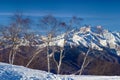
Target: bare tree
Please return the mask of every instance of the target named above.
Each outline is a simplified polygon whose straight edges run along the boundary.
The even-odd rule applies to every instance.
[[[55,52],[54,51],[56,50],[53,50],[54,55],[53,53],[53,59],[56,64],[57,68],[57,74],[60,74],[60,72],[62,64],[63,59],[65,56],[65,51],[64,46],[65,48],[66,41],[68,37],[69,32],[76,27],[80,26],[79,23],[80,25],[80,21],[83,19],[73,16],[71,20],[70,20],[68,24],[65,22],[61,22],[59,23],[60,29],[61,27],[64,33],[62,45],[60,48],[59,56],[59,60],[57,61],[56,62],[55,56]]]
[[[55,58],[56,52],[54,51],[58,51],[54,49],[56,48],[53,49],[53,59],[56,64],[57,68],[57,74],[60,74],[61,67],[63,59],[65,56],[64,52],[64,48],[66,41],[65,37],[66,37],[68,33],[70,28],[69,28],[65,22],[60,22],[59,25],[60,28],[65,29],[64,33],[65,31],[65,33],[63,37],[62,43],[60,47],[60,49],[58,53],[59,53],[59,58],[58,62]]]
[[[53,59],[56,64],[57,68],[57,74],[60,74],[61,67],[63,59],[65,56],[64,51],[64,47],[61,46],[60,49],[59,53],[57,49],[56,50],[54,46],[53,53]],[[59,59],[58,62],[55,58],[55,55],[57,51],[59,55]],[[65,44],[64,42],[63,44]]]
[[[51,43],[52,39],[55,35],[55,31],[57,26],[57,22],[56,18],[51,15],[48,15],[44,16],[42,19],[41,18],[39,23],[40,33],[45,37],[39,36],[43,43],[42,44],[46,46],[42,46],[40,47],[39,45],[33,54],[31,58],[28,62],[26,66],[27,67],[28,67],[38,54],[42,51],[44,47],[46,47],[47,61],[48,68],[48,72],[50,72],[50,54],[49,50],[50,46],[50,41]],[[26,36],[29,40],[29,37],[31,40],[32,35],[31,37],[29,35],[28,38],[26,34]]]
[[[14,62],[15,56],[17,52],[19,49],[20,44],[21,40],[21,36],[25,35],[24,34],[24,32],[27,28],[25,27],[28,27],[30,22],[30,19],[28,18],[23,18],[23,17],[21,13],[16,13],[15,15],[11,17],[11,22],[9,26],[5,27],[4,28],[4,32],[3,30],[2,34],[4,38],[4,42],[6,46],[10,46],[9,61],[10,64],[14,64]]]
[[[51,15],[46,15],[48,16],[44,16],[40,21],[40,25],[41,31],[44,33],[42,33],[44,36],[45,37],[40,39],[45,43],[47,58],[48,72],[50,72],[50,59],[53,55],[53,58],[57,66],[57,71],[58,75],[60,73],[60,69],[62,64],[62,61],[65,55],[64,54],[64,47],[66,43],[66,39],[68,34],[71,29],[74,29],[72,28],[74,23],[77,18],[73,17],[71,21],[70,19],[70,24],[68,25],[64,22],[59,22],[56,18]],[[56,36],[57,33],[60,33],[58,32],[60,28],[61,29],[63,30],[63,27],[65,29],[65,33],[63,39],[64,37],[63,42],[63,46],[61,46],[59,54],[60,54],[59,59],[59,61],[56,61],[55,56],[54,58],[55,54],[55,48],[54,48],[52,53],[50,53],[49,49],[50,51],[50,45],[51,47],[50,43],[53,41],[53,37]],[[38,48],[33,55],[30,60],[27,64],[26,67],[28,67],[33,60],[37,55],[38,54],[42,51],[42,49],[41,51],[42,47],[38,47]]]
[[[49,46],[50,48],[50,41],[51,43],[52,39],[55,35],[57,26],[58,26],[58,22],[56,18],[51,15],[46,15],[48,16],[44,16],[40,21],[40,28],[42,28],[44,32],[43,35],[45,35],[46,39],[42,39],[43,41],[46,45],[46,50],[47,58],[48,72],[50,72],[50,55],[49,48],[50,50]]]

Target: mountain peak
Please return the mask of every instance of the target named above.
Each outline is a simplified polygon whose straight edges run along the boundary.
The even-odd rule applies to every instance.
[[[85,27],[87,26],[83,27],[81,27],[80,30],[81,34],[82,33],[90,32],[91,31],[91,27],[89,26]]]
[[[73,32],[72,30],[70,33],[66,36],[68,36],[66,40],[67,45],[74,46],[81,46],[81,45],[85,47],[89,47],[89,44],[91,44],[94,49],[100,50],[104,50],[103,47],[104,47],[116,50],[116,53],[114,54],[118,54],[118,56],[120,51],[115,47],[120,47],[120,34],[118,33],[114,33],[109,31],[105,29],[101,26],[100,25],[95,27],[87,26],[81,27],[80,29]],[[56,44],[61,44],[61,40],[62,41],[64,37],[62,35],[58,41],[56,41]]]

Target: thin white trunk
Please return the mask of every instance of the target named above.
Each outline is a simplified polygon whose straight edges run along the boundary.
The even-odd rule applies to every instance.
[[[87,57],[90,51],[90,47],[85,55],[82,65],[80,71],[79,75],[82,75],[82,73],[84,69],[86,63]]]
[[[9,63],[12,64],[12,60],[11,62],[13,50],[11,48],[9,56]]]
[[[11,62],[11,64],[14,64],[15,54],[16,56],[16,51],[13,51]]]
[[[17,51],[19,47],[19,45],[14,45],[13,50],[11,61],[11,64],[14,64],[15,56]]]
[[[32,57],[27,64],[26,67],[28,67],[37,55],[38,54],[43,50],[38,50]]]
[[[14,49],[15,44],[13,44],[10,51],[9,56],[9,63],[12,64],[13,64],[12,57],[13,57]]]
[[[60,54],[60,58],[57,68],[58,68],[57,73],[58,74],[59,74],[61,69],[62,61],[64,57],[63,53],[64,49],[62,47]]]
[[[48,68],[48,72],[50,72],[50,59],[49,54],[50,56],[49,51],[49,42],[47,42],[47,60]]]

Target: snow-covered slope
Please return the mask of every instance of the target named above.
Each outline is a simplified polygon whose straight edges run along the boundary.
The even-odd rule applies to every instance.
[[[78,76],[74,75],[57,75],[50,73],[48,73],[44,71],[29,69],[21,66],[17,66],[4,63],[0,63],[0,80],[120,80],[120,76],[86,76],[88,75],[84,76],[82,76],[76,75]]]
[[[0,80],[69,80],[66,78],[61,78],[51,73],[48,73],[44,71],[29,69],[22,66],[17,66],[4,63],[0,63]]]

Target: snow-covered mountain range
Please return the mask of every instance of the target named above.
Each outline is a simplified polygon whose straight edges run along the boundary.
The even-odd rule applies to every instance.
[[[117,52],[114,54],[120,55],[120,32],[112,32],[105,29],[101,26],[93,27],[89,26],[85,27],[87,26],[83,27],[81,27],[78,29],[69,31],[69,33],[68,31],[66,36],[66,32],[62,34],[57,36],[58,37],[54,37],[50,43],[51,46],[56,45],[62,47],[64,46],[64,40],[66,43],[65,47],[66,46],[70,46],[70,47],[74,46],[78,46],[91,47],[93,48],[101,51],[105,49],[104,48],[114,49]],[[41,44],[42,40],[40,39],[45,39],[47,38],[43,36],[39,36],[37,33],[36,37],[39,37],[34,39],[34,40],[37,44],[38,43],[39,46],[45,47],[45,43]],[[24,46],[28,44],[29,44],[30,41],[23,39],[21,39],[21,45],[25,45]]]
[[[65,38],[66,44],[67,45],[68,45],[72,47],[73,46],[81,46],[81,45],[85,47],[89,47],[88,46],[101,51],[105,48],[113,49],[117,52],[114,54],[120,55],[120,32],[113,32],[103,29],[103,27],[99,26],[95,27],[91,27],[90,26],[86,27],[82,27],[78,30],[73,30],[68,33],[66,37],[65,36],[64,37],[65,33],[56,37],[53,39],[55,41],[51,42],[51,45],[54,45],[63,46],[64,40]]]

